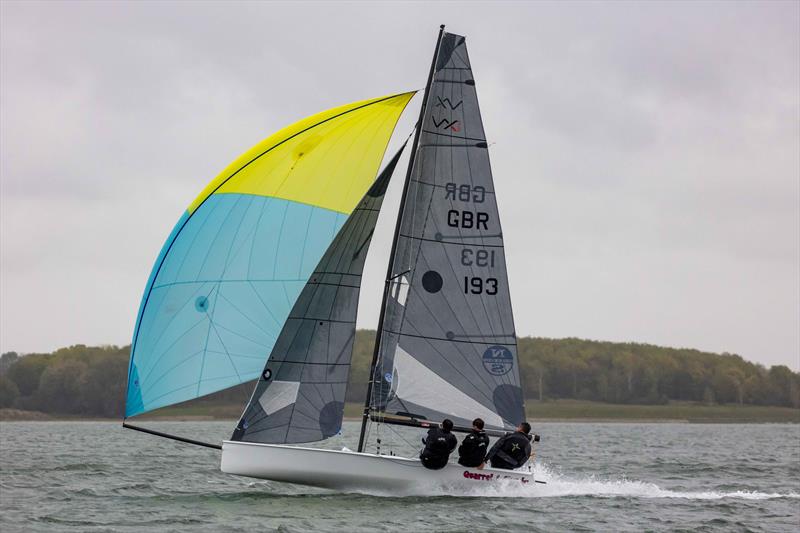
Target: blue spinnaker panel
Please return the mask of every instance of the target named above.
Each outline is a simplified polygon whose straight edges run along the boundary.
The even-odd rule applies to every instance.
[[[161,255],[142,304],[143,312],[138,321],[126,405],[126,417],[201,396],[257,378],[299,293],[330,242],[347,219],[347,214],[277,198],[243,194],[217,194],[208,198],[190,218],[182,217]]]

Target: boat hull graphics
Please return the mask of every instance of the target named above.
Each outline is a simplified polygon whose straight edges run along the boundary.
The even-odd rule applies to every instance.
[[[481,470],[450,463],[444,468],[436,471],[424,468],[418,459],[344,451],[232,441],[224,441],[222,448],[221,471],[230,474],[335,490],[352,491],[375,490],[379,491],[404,492],[438,488],[463,492],[506,483],[533,486],[533,473],[526,470],[512,471],[489,468]]]

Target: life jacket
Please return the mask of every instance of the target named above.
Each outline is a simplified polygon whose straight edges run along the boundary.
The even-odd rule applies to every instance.
[[[515,469],[521,467],[528,461],[531,451],[531,436],[518,432],[514,432],[504,436],[495,444],[490,452],[491,460],[491,466],[495,468],[510,469]]]
[[[472,467],[476,467],[483,463],[485,457],[488,450],[489,439],[484,431],[478,431],[472,430],[463,440],[458,449],[459,457],[458,463],[464,466]]]
[[[423,465],[429,468],[436,469],[444,467],[447,463],[450,454],[457,445],[457,439],[450,431],[446,432],[442,429],[438,427],[430,428],[427,435],[424,440],[425,446],[420,455]]]

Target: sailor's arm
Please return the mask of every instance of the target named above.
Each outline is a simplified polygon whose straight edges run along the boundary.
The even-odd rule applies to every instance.
[[[492,457],[495,455],[502,445],[504,441],[505,437],[499,438],[486,455],[482,464],[476,468],[483,469],[487,463],[489,463]]]

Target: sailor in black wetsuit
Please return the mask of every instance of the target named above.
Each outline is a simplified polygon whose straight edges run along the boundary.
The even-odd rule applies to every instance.
[[[454,423],[450,419],[446,419],[441,423],[441,427],[433,427],[429,429],[426,437],[422,439],[425,446],[420,455],[421,462],[427,469],[441,469],[447,464],[450,453],[454,450],[457,444],[457,439],[451,432]]]
[[[458,449],[459,457],[458,463],[463,466],[472,467],[478,467],[483,463],[488,448],[489,438],[483,430],[484,422],[481,418],[476,418],[472,423],[472,432],[465,437]]]
[[[486,457],[485,461],[490,462],[492,468],[507,469],[511,470],[516,469],[524,465],[528,460],[531,454],[531,437],[530,433],[531,427],[527,422],[521,422],[514,433],[509,433],[499,439],[490,450]],[[485,463],[479,467],[483,468]]]

